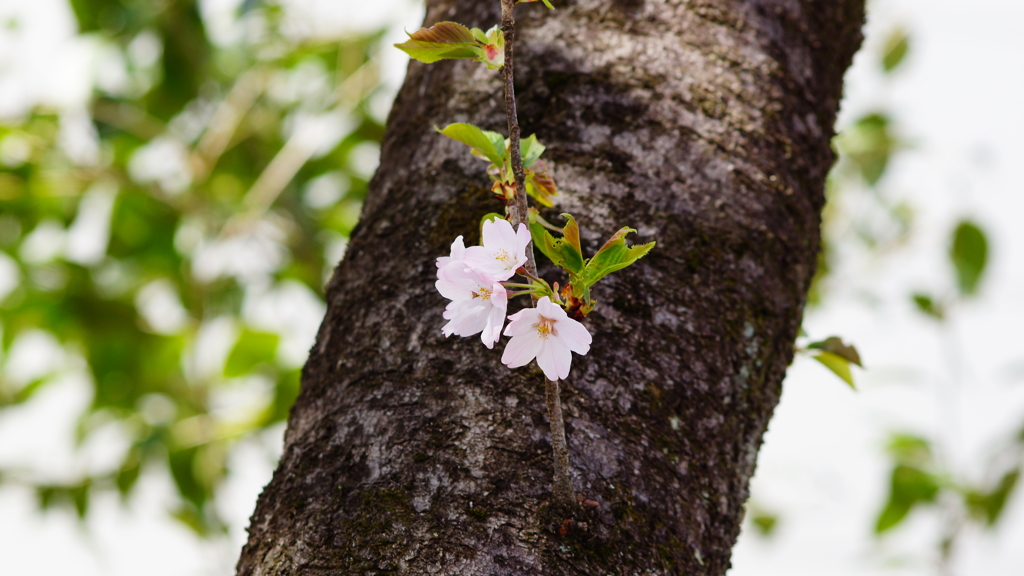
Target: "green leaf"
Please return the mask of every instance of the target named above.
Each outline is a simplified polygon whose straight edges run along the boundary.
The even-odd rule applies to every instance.
[[[912,298],[919,311],[938,320],[942,320],[944,317],[944,311],[940,305],[935,302],[933,298],[925,294],[919,293],[914,293]]]
[[[806,346],[810,349],[821,350],[838,356],[858,366],[863,367],[858,353],[855,347],[851,345],[846,345],[839,337],[831,336],[822,341],[814,342]]]
[[[850,362],[845,358],[829,352],[820,351],[811,356],[846,382],[851,388],[856,389],[851,371],[849,366]]]
[[[883,50],[882,67],[887,74],[897,67],[904,59],[908,50],[908,36],[905,30],[901,29],[897,29],[891,34],[887,40]]]
[[[761,535],[767,537],[771,535],[776,527],[778,522],[778,517],[774,515],[762,512],[758,512],[753,515],[752,522],[755,527],[759,531]]]
[[[578,274],[583,270],[584,262],[582,255],[579,250],[563,237],[556,239],[539,223],[530,223],[530,229],[534,244],[538,249],[554,263],[573,274]]]
[[[86,482],[69,488],[68,491],[79,519],[84,519],[88,509],[90,497],[90,485],[87,480]]]
[[[405,52],[411,57],[425,63],[431,63],[445,59],[458,59],[477,58],[481,56],[482,52],[472,31],[463,25],[453,22],[440,22],[429,28],[423,28],[410,35],[410,39],[403,43],[393,45]]]
[[[876,534],[880,534],[895,527],[904,520],[913,507],[922,503],[933,502],[938,494],[939,488],[938,480],[931,474],[918,468],[904,465],[897,465],[893,470],[892,474],[889,500],[877,519],[875,529]]]
[[[115,483],[122,500],[126,501],[130,492],[136,483],[140,475],[141,466],[137,463],[122,466],[115,475]]]
[[[886,115],[879,113],[872,113],[864,116],[837,138],[837,143],[842,151],[846,154],[858,169],[862,176],[869,185],[873,186],[880,180],[886,169],[891,155],[898,145],[890,130],[890,120]]]
[[[497,132],[485,131],[472,124],[464,123],[453,123],[442,129],[434,128],[440,133],[468,146],[489,160],[496,166],[502,166],[506,153],[504,143],[504,138]]]
[[[975,516],[983,519],[988,526],[993,526],[999,519],[1005,507],[1006,502],[1016,486],[1020,475],[1020,470],[1013,470],[1003,475],[996,487],[989,493],[970,491],[965,496],[965,501],[969,509]]]
[[[645,255],[655,246],[655,242],[630,247],[625,244],[625,237],[632,232],[636,232],[632,228],[624,227],[613,235],[588,263],[582,274],[584,280],[587,285],[591,286],[608,274],[622,269],[632,264]]]
[[[246,329],[241,334],[226,361],[224,369],[224,375],[230,378],[242,376],[250,373],[259,365],[265,363],[273,363],[280,338],[277,334],[256,332]]]
[[[974,223],[967,221],[961,221],[955,230],[949,256],[956,271],[959,290],[962,295],[967,296],[975,294],[987,263],[987,240],[983,231]]]
[[[209,495],[205,487],[196,474],[196,458],[199,453],[198,448],[193,447],[186,449],[173,451],[168,454],[168,462],[172,477],[180,495],[186,500],[201,509],[205,503]]]
[[[531,168],[532,166],[546,149],[546,147],[538,141],[534,133],[529,138],[521,139],[520,144],[522,160],[525,168]]]
[[[894,434],[890,439],[887,450],[898,463],[907,465],[924,466],[932,463],[932,452],[930,442],[926,439],[916,436],[908,434]]]

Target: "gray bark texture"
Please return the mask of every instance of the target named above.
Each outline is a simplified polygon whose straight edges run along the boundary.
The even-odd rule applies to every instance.
[[[544,213],[551,221],[567,210],[576,216],[588,255],[623,224],[638,228],[634,242],[659,241],[654,251],[632,267],[610,276],[593,290],[600,304],[585,322],[595,338],[589,355],[577,358],[562,391],[574,486],[589,502],[571,511],[551,506],[552,461],[541,371],[534,365],[512,371],[499,364],[502,342],[489,351],[475,338],[442,337],[444,300],[434,290],[435,258],[446,254],[457,234],[475,244],[481,215],[501,208],[490,194],[485,164],[432,128],[466,120],[505,133],[504,105],[498,74],[472,62],[412,63],[388,121],[381,161],[348,251],[327,289],[328,311],[304,371],[301,395],[291,413],[280,466],[259,500],[237,569],[240,575],[725,575],[741,523],[758,449],[779,395],[817,259],[824,180],[834,158],[829,145],[845,71],[861,41],[864,0],[557,0],[554,13],[537,3],[517,6],[516,84],[522,133],[538,133],[562,192],[559,206]],[[429,0],[426,25],[447,19],[486,29],[499,21],[499,0]],[[560,279],[555,268],[540,266],[548,281]]]

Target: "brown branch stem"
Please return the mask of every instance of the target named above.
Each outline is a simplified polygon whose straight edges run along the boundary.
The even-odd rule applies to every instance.
[[[507,116],[510,160],[515,182],[515,199],[508,207],[513,227],[517,228],[520,223],[528,224],[528,204],[525,192],[525,170],[522,162],[520,138],[520,128],[518,123],[514,87],[514,73],[513,73],[515,26],[513,15],[514,0],[501,0],[502,10],[502,30],[505,38],[504,63],[500,71],[503,84]],[[527,262],[523,267],[534,277],[537,273],[532,244],[527,247]]]
[[[513,16],[514,0],[501,0],[502,12],[502,29],[505,41],[504,64],[500,71],[503,84],[507,116],[510,160],[515,182],[515,199],[508,207],[512,225],[515,229],[522,223],[528,225],[528,204],[525,182],[525,171],[522,160],[519,127],[515,100],[513,52],[515,36],[515,24]],[[576,502],[571,480],[568,449],[565,436],[564,423],[560,400],[560,389],[558,381],[545,378],[546,405],[548,413],[553,454],[554,475],[553,482],[553,499],[556,507],[570,509]],[[523,266],[531,279],[538,275],[532,243],[526,249],[527,262]]]

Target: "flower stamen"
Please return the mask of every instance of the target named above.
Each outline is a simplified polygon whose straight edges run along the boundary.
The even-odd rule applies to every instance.
[[[555,320],[553,319],[540,316],[540,322],[534,325],[536,328],[539,336],[545,339],[554,334],[554,326]]]

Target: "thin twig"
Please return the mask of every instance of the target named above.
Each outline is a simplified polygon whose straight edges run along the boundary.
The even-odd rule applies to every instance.
[[[509,214],[514,228],[518,228],[521,223],[528,225],[528,206],[525,182],[525,172],[522,160],[520,142],[520,129],[518,123],[514,87],[513,62],[513,50],[515,35],[513,12],[515,0],[501,0],[502,12],[502,28],[505,40],[504,64],[501,69],[507,115],[511,165],[515,181],[515,199],[509,206]],[[545,378],[546,404],[550,423],[554,470],[553,487],[553,498],[557,507],[568,509],[576,503],[570,474],[568,448],[566,442],[558,381]],[[537,271],[532,242],[526,248],[527,263],[523,266],[529,277],[536,278]]]
[[[555,503],[564,508],[571,508],[575,503],[575,496],[570,475],[570,469],[569,456],[564,427],[564,421],[561,408],[559,382],[545,378],[546,404],[550,421],[554,468],[553,493]]]
[[[502,28],[505,40],[504,64],[500,71],[503,82],[510,146],[509,154],[515,182],[516,192],[514,202],[508,207],[513,227],[517,229],[520,223],[528,224],[528,207],[525,180],[525,171],[521,156],[520,133],[518,122],[514,88],[513,57],[515,26],[513,15],[514,0],[501,0],[502,12]],[[537,273],[536,264],[531,243],[526,250],[527,262],[523,267],[534,277]]]

